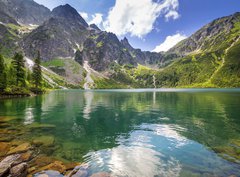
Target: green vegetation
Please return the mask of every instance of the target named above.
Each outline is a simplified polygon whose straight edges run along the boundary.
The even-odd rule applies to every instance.
[[[63,67],[64,65],[64,60],[62,59],[52,59],[54,60],[47,61],[42,63],[43,66],[48,67],[52,66],[57,67]]]
[[[42,76],[41,63],[40,57],[40,53],[38,50],[38,54],[36,60],[35,58],[35,63],[33,67],[33,71],[32,76],[33,83],[35,87],[35,89],[37,89],[41,88],[42,82],[41,84],[42,80]]]
[[[36,62],[33,68],[33,72],[32,72],[28,69],[25,66],[25,62],[22,54],[20,53],[16,53],[11,61],[12,62],[5,62],[3,57],[0,54],[0,95],[11,95],[15,96],[30,95],[33,93],[43,93],[46,88],[42,86],[42,74],[40,64],[40,53],[36,59]],[[45,83],[44,86],[46,85]]]
[[[1,92],[5,90],[3,89],[5,89],[7,85],[7,81],[5,67],[4,60],[1,54],[0,56],[0,90]]]

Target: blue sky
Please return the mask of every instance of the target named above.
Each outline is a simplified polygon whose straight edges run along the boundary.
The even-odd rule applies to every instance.
[[[120,39],[126,36],[133,47],[151,51],[155,49],[155,51],[165,51],[177,42],[189,36],[206,24],[217,18],[229,15],[240,11],[240,0],[34,0],[37,2],[51,9],[59,5],[68,3],[72,6],[85,18],[88,23],[96,23],[101,29],[116,33]]]

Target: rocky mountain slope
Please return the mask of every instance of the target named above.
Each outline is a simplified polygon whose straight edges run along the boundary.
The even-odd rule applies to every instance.
[[[37,25],[41,24],[46,20],[48,19],[50,14],[50,10],[47,8],[39,4],[32,0],[0,0],[0,12],[3,13],[3,12],[13,18],[20,23],[25,24],[37,24]]]
[[[66,79],[66,82],[77,87],[82,87],[88,85],[93,88],[116,88],[141,87],[240,87],[239,41],[240,31],[240,13],[236,13],[227,17],[217,19],[205,26],[188,38],[179,43],[167,52],[163,53],[159,53],[144,51],[132,47],[126,38],[120,41],[115,34],[102,31],[94,24],[87,24],[75,9],[68,4],[57,7],[51,11],[31,0],[0,0],[0,51],[3,55],[10,56],[17,50],[23,50],[26,56],[32,60],[35,56],[37,51],[40,51],[42,59],[43,65],[52,70],[62,77]],[[33,26],[30,24],[36,24],[40,26]],[[90,79],[92,84],[87,84]]]

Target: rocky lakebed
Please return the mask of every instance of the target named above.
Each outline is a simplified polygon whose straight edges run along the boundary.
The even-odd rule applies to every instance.
[[[46,124],[32,124],[28,126],[25,130],[18,128],[20,127],[13,128],[7,123],[13,119],[12,117],[0,117],[0,177],[10,176],[11,177],[61,177],[65,176],[72,177],[84,177],[88,176],[95,177],[106,177],[111,175],[106,172],[101,172],[89,175],[88,165],[80,162],[70,162],[64,159],[53,157],[49,155],[58,148],[55,144],[55,137],[45,135],[37,137],[33,137],[30,139],[26,139],[25,133],[27,134],[31,134],[31,131],[39,129],[43,130],[54,129],[55,127],[54,125]]]

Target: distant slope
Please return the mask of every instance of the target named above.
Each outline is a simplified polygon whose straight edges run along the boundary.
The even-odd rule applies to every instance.
[[[175,61],[172,64],[161,71],[156,73],[157,87],[240,87],[240,17],[240,13],[236,13],[232,15],[215,20],[201,29],[191,36],[178,44],[167,52],[170,53],[176,53],[184,57]]]

